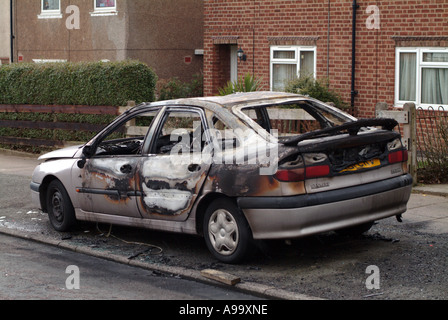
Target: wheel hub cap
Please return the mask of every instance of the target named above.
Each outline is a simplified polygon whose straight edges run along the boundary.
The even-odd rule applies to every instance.
[[[53,195],[52,199],[52,203],[54,216],[55,217],[57,221],[62,221],[63,217],[63,199],[61,193],[58,191],[56,191]]]
[[[239,237],[237,224],[235,220],[231,214],[227,210],[219,209],[213,213],[209,221],[209,237],[212,244],[215,250],[221,254],[225,255],[229,255],[233,253],[236,249],[238,243]]]

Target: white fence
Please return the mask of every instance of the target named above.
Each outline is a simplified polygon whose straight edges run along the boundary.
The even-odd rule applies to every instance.
[[[416,107],[414,103],[407,103],[404,105],[402,110],[388,110],[388,107],[386,103],[378,103],[376,106],[376,118],[390,118],[394,119],[399,123],[402,130],[402,139],[404,144],[408,150],[408,165],[409,173],[412,175],[415,185],[417,181],[417,124],[416,126],[417,118]]]

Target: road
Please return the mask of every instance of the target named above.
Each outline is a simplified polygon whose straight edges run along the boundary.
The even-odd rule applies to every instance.
[[[154,268],[175,275],[187,274],[201,280],[201,270],[210,268],[233,274],[243,280],[236,287],[240,289],[253,285],[276,297],[279,292],[288,299],[317,298],[336,300],[448,300],[448,213],[448,198],[421,194],[412,194],[408,207],[401,223],[392,218],[379,221],[368,233],[359,237],[348,237],[330,233],[284,242],[273,242],[263,243],[263,251],[242,265],[228,265],[215,261],[206,249],[203,239],[197,237],[106,225],[82,224],[76,232],[60,234],[50,228],[47,216],[32,206],[29,199],[30,165],[35,161],[29,160],[28,166],[22,163],[19,158],[5,163],[0,155],[0,230],[16,233],[20,235],[35,236],[54,242],[59,246],[70,246],[79,251],[88,250],[106,257],[118,258],[145,268]],[[376,270],[378,288],[369,288],[368,281],[376,274],[370,274],[371,270]],[[161,248],[162,252],[148,249],[147,245]]]
[[[258,300],[259,298],[232,290],[200,283],[175,277],[170,277],[159,273],[114,262],[31,241],[16,238],[0,234],[1,247],[0,252],[0,300],[62,300],[66,299],[89,300],[230,300]]]

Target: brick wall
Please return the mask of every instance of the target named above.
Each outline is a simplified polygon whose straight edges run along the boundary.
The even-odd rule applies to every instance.
[[[217,94],[217,85],[223,82],[221,69],[225,67],[219,60],[219,47],[228,44],[236,44],[243,49],[247,56],[247,61],[238,61],[238,74],[242,75],[249,72],[263,79],[264,89],[269,90],[270,71],[269,66],[270,52],[268,48],[272,45],[317,45],[317,78],[328,77],[332,88],[339,92],[346,102],[350,102],[351,89],[352,29],[352,0],[308,0],[302,1],[282,0],[204,0],[204,95]],[[356,67],[356,83],[355,88],[358,92],[354,103],[359,117],[374,117],[374,105],[382,100],[390,105],[394,104],[395,77],[395,46],[423,46],[448,47],[448,5],[446,0],[398,0],[390,1],[359,0],[357,12]],[[368,29],[365,22],[373,12],[366,12],[368,5],[375,5],[379,8],[380,29]]]

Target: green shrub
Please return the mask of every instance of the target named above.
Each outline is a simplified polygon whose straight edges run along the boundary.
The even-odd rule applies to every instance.
[[[157,100],[166,100],[182,98],[195,97],[199,97],[203,96],[203,76],[199,74],[195,74],[191,82],[183,82],[175,77],[166,81],[159,81],[157,85]]]
[[[8,65],[0,67],[0,104],[28,104],[51,105],[98,105],[123,106],[130,100],[141,102],[155,101],[155,85],[157,81],[157,76],[146,64],[133,60],[125,60],[127,61],[113,62],[47,63],[43,64],[21,63]]]
[[[244,79],[242,76],[238,78],[238,80],[231,82],[230,80],[225,87],[219,89],[219,95],[223,96],[226,95],[238,92],[247,92],[258,91],[261,85],[261,79],[258,79],[248,73],[244,77]]]
[[[92,124],[109,124],[117,116],[113,115],[101,114],[102,115],[90,114],[79,114],[57,113],[51,113],[29,112],[0,112],[0,120],[11,120],[24,121],[59,122],[87,123]]]
[[[329,88],[329,80],[324,78],[325,79],[316,79],[312,76],[301,76],[287,83],[285,89],[286,92],[295,93],[306,95],[324,102],[333,102],[335,106],[341,109],[346,109],[350,106],[343,101],[339,94],[333,90]]]

